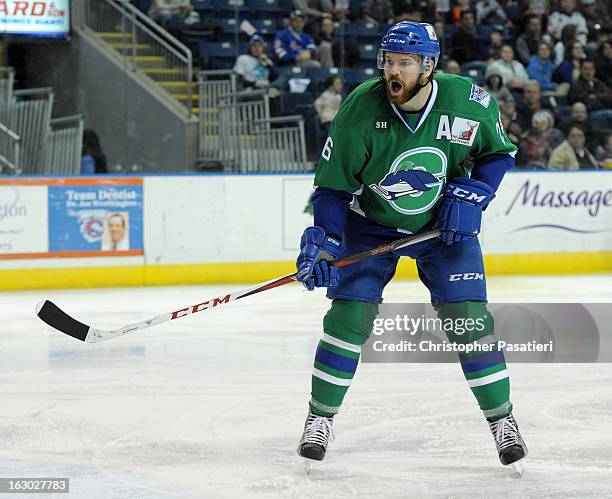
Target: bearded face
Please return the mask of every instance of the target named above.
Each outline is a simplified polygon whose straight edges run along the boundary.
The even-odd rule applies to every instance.
[[[385,78],[387,95],[391,102],[398,107],[412,99],[426,82],[425,78],[421,72],[421,61],[420,57],[414,54],[403,54],[389,52],[385,54],[384,65],[384,74]]]

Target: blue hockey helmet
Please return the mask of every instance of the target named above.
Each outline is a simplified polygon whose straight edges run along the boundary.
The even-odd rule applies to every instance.
[[[377,59],[377,65],[379,69],[384,69],[384,53],[388,51],[398,53],[415,54],[421,56],[422,60],[422,71],[425,72],[428,68],[428,63],[431,59],[434,69],[437,64],[440,54],[440,46],[434,28],[431,24],[408,21],[402,21],[392,26],[383,37],[381,43]]]

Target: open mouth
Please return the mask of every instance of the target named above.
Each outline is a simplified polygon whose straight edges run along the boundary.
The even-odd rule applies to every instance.
[[[390,85],[391,94],[396,95],[402,92],[403,86],[402,84],[396,81],[392,81]]]

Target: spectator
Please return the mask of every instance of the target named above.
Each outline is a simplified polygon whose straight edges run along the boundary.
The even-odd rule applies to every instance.
[[[573,103],[579,101],[584,103],[589,111],[612,107],[612,91],[600,80],[596,78],[595,64],[592,60],[584,59],[581,64],[581,70],[579,79],[573,84],[569,93],[569,101]]]
[[[554,57],[554,61],[556,65],[560,64],[566,59],[567,49],[571,47],[573,43],[577,41],[576,38],[576,26],[572,24],[568,24],[563,28],[560,40],[557,40],[553,47]]]
[[[586,21],[582,14],[576,10],[576,0],[560,0],[560,10],[552,13],[548,19],[548,32],[557,39],[561,39],[561,33],[564,27],[569,24],[572,24],[576,26],[576,38],[584,45],[586,44],[588,31]]]
[[[332,19],[334,10],[334,5],[332,0],[293,0],[293,7],[294,11],[299,11],[303,13],[305,19],[305,23],[308,25],[323,18],[328,18]]]
[[[290,13],[289,27],[277,32],[274,43],[275,54],[280,65],[289,66],[295,65],[305,67],[320,67],[320,63],[313,59],[314,53],[316,48],[312,36],[304,32],[305,19],[303,11],[295,10]]]
[[[471,0],[457,0],[457,4],[451,10],[453,22],[458,26],[462,25],[461,24],[462,18],[462,14],[464,10],[474,11],[471,8]]]
[[[588,41],[591,42],[596,40],[597,32],[604,26],[610,22],[610,16],[606,7],[596,0],[581,0],[581,12],[586,21],[588,33]]]
[[[450,56],[460,64],[476,60],[484,60],[486,57],[481,44],[478,40],[476,35],[475,20],[474,12],[465,8],[461,13],[461,25],[452,37],[451,44],[453,48]]]
[[[596,57],[595,58],[596,72],[608,87],[612,87],[612,41],[602,41],[599,45]]]
[[[612,131],[608,131],[604,134],[601,145],[598,145],[596,149],[596,158],[600,167],[603,168],[612,168]]]
[[[507,16],[501,5],[495,0],[479,0],[476,4],[475,8],[476,12],[476,22],[479,24],[499,24],[503,23],[507,20]]]
[[[550,145],[544,136],[541,130],[536,127],[531,127],[524,135],[520,142],[517,163],[521,168],[538,169],[546,169],[552,150]]]
[[[565,137],[562,131],[555,127],[555,119],[553,113],[547,109],[541,109],[532,115],[532,127],[541,131],[544,138],[548,143],[552,150],[562,143]]]
[[[275,80],[278,76],[276,72],[272,61],[265,52],[266,44],[263,38],[255,33],[250,39],[247,54],[243,54],[238,57],[235,63],[233,70],[238,76],[240,86],[244,88],[251,88],[260,89],[269,87],[271,80]]]
[[[515,107],[515,101],[514,97],[508,88],[504,84],[502,76],[498,72],[494,72],[490,73],[486,81],[485,88],[495,99],[498,103],[500,110],[504,111]]]
[[[384,24],[391,24],[394,18],[394,14],[390,0],[366,0],[362,2],[362,16],[365,21]]]
[[[585,146],[585,134],[583,128],[577,125],[573,125],[569,131],[566,140],[553,150],[548,163],[549,169],[562,170],[569,170],[590,169],[598,167],[597,160]]]
[[[541,98],[541,93],[538,81],[528,81],[523,88],[523,100],[522,105],[518,106],[517,109],[516,120],[520,127],[524,130],[528,129],[530,127],[533,114],[541,109],[542,109]]]
[[[591,149],[591,147],[595,145],[596,139],[598,134],[589,123],[587,109],[584,103],[580,102],[575,102],[571,107],[570,116],[563,120],[560,127],[563,133],[567,134],[572,126],[577,125],[584,129],[586,136],[586,142],[587,148]]]
[[[555,66],[551,59],[552,53],[552,48],[547,42],[543,41],[539,43],[538,56],[532,56],[527,68],[527,72],[530,78],[539,82],[543,95],[567,95],[570,85],[565,82],[558,84],[552,81],[553,74],[555,70]]]
[[[509,111],[499,113],[500,114],[502,125],[508,136],[510,140],[514,145],[519,146],[522,133],[520,126],[513,119],[514,111],[507,110]]]
[[[584,50],[582,44],[578,41],[575,40],[564,51],[566,56],[564,60],[557,68],[552,78],[558,83],[566,83],[570,85],[580,77],[580,68],[582,60],[584,60],[585,56]]]
[[[504,27],[500,25],[496,25],[492,30],[490,34],[489,44],[488,49],[488,58],[491,62],[496,60],[500,58],[501,49],[503,45]]]
[[[324,131],[326,136],[329,131],[330,126],[341,105],[342,99],[343,84],[342,79],[338,76],[331,76],[327,79],[326,86],[326,90],[313,102],[322,128]]]
[[[460,66],[457,61],[453,60],[455,59],[449,59],[446,65],[446,68],[444,72],[450,74],[459,75],[461,74],[461,70]]]
[[[186,20],[193,10],[190,0],[153,0],[150,8],[148,14],[151,19],[165,27],[170,21],[177,19],[182,21]]]
[[[445,33],[445,25],[443,21],[437,21],[433,24],[434,30],[438,39],[440,47],[440,62],[441,62],[440,66],[444,67],[445,60],[447,57],[447,45]]]
[[[358,67],[360,59],[359,45],[356,40],[351,38],[345,39],[344,48],[344,62],[342,58],[342,44],[336,35],[333,21],[327,17],[320,20],[320,27],[318,36],[316,40],[315,60],[319,61],[322,67],[326,68],[343,66],[344,67]]]
[[[574,125],[578,125],[586,129],[587,120],[588,118],[588,112],[586,107],[584,103],[580,102],[575,102],[571,107],[571,112],[569,117],[563,122],[561,127],[566,134],[569,132],[569,128]]]
[[[503,44],[501,51],[501,58],[488,66],[484,76],[487,77],[491,74],[495,73],[499,74],[510,89],[522,89],[529,80],[529,77],[523,65],[514,59],[514,51],[511,45]]]
[[[522,64],[527,65],[531,56],[537,53],[539,43],[541,39],[541,31],[542,25],[540,16],[535,14],[529,14],[525,19],[525,30],[517,39],[515,45],[517,58]]]
[[[98,134],[92,129],[84,129],[83,133],[81,165],[80,174],[103,174],[107,173],[107,161],[102,149],[101,146]]]

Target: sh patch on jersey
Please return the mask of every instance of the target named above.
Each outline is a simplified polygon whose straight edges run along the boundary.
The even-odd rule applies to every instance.
[[[483,106],[483,107],[488,108],[491,100],[491,95],[482,88],[474,84],[471,87],[470,93],[469,100],[477,102]]]
[[[389,202],[393,209],[403,214],[412,215],[425,212],[434,205],[442,193],[447,169],[447,158],[442,150],[432,147],[420,147],[401,153],[393,162],[387,175],[376,184],[370,184],[370,189]]]
[[[455,117],[453,121],[450,142],[467,146],[472,146],[475,139],[480,122],[457,117]]]

